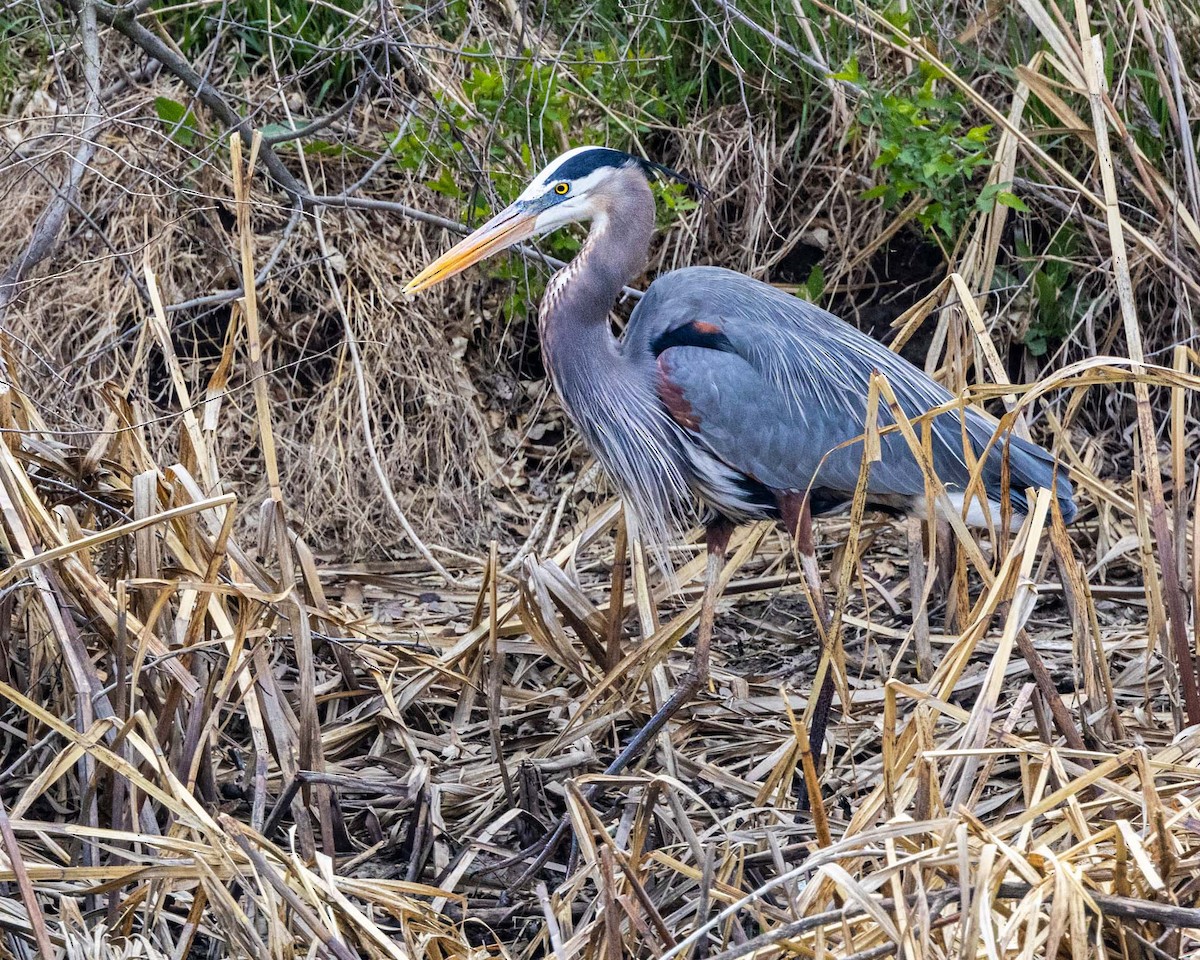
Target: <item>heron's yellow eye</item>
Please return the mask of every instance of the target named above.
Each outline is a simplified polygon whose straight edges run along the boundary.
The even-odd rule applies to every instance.
[[[566,195],[569,191],[570,187],[568,183],[564,182],[558,182],[554,188],[554,192],[559,195]]]

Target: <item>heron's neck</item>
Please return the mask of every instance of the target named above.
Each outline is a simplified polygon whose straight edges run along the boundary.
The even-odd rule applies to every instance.
[[[542,303],[539,321],[543,360],[565,411],[580,431],[588,447],[618,487],[631,511],[627,515],[634,535],[646,537],[662,569],[671,569],[662,546],[674,528],[686,529],[692,523],[693,501],[678,429],[657,397],[654,356],[649,350],[623,349],[613,334],[607,316],[623,286],[643,271],[654,226],[654,201],[647,182],[639,171],[627,170],[608,180],[587,240],[579,254],[551,280]]]
[[[592,369],[607,356],[617,356],[617,343],[607,318],[624,285],[643,272],[654,227],[654,200],[643,174],[632,170],[623,172],[597,201],[600,208],[580,253],[550,280],[539,312],[539,328],[544,358],[560,390],[580,364]]]

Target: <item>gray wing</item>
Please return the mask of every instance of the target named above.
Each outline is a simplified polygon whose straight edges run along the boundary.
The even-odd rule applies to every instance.
[[[804,490],[810,487],[849,493],[856,487],[862,453],[861,443],[838,446],[863,434],[869,381],[873,370],[886,375],[906,416],[915,419],[954,397],[908,361],[834,316],[770,286],[724,269],[700,267],[671,272],[656,280],[634,312],[623,345],[624,351],[657,357],[660,396],[671,414],[693,439],[730,467],[775,490]],[[940,480],[951,490],[964,490],[971,477],[963,441],[979,456],[993,437],[993,423],[970,407],[964,419],[956,410],[933,420],[933,463]],[[1044,449],[1013,435],[994,445],[983,468],[983,481],[990,495],[999,500],[1003,457],[1009,456],[1010,494],[1015,511],[1026,512],[1024,488],[1052,486],[1055,461]],[[882,436],[883,458],[871,467],[868,488],[873,496],[915,497],[924,494],[924,477],[899,431]],[[1056,490],[1067,520],[1075,511],[1070,484],[1060,470]],[[893,422],[887,409],[880,407],[881,425]]]

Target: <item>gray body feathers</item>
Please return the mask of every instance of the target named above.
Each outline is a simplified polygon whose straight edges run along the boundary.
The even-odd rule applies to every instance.
[[[857,482],[862,454],[861,442],[835,449],[864,433],[869,378],[876,369],[888,379],[906,416],[914,419],[954,399],[949,392],[898,355],[831,314],[754,279],[720,268],[693,266],[658,277],[636,308],[618,349],[628,366],[643,378],[658,378],[635,392],[642,398],[653,389],[662,404],[662,378],[678,392],[671,441],[655,440],[672,462],[667,470],[669,486],[678,490],[678,477],[713,510],[736,520],[778,516],[762,492],[818,491],[828,507],[849,500]],[[1071,484],[1048,451],[1016,436],[1001,436],[989,451],[981,475],[998,522],[1004,456],[1009,462],[1009,494],[1014,515],[1027,513],[1026,487],[1055,488],[1065,520],[1071,521],[1076,511]],[[925,496],[924,477],[901,433],[894,431],[882,437],[883,459],[871,465],[867,495],[884,505],[902,507]],[[956,410],[933,419],[933,468],[949,493],[965,491],[971,474],[964,448],[963,420]],[[982,455],[994,436],[993,422],[970,406],[965,413],[965,434],[976,458]],[[710,343],[670,345],[673,330],[705,330]],[[880,405],[880,425],[893,423],[886,406]],[[678,505],[671,514],[684,517],[688,513]]]

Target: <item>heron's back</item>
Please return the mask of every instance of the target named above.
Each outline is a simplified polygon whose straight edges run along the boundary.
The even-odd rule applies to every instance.
[[[749,488],[756,485],[771,491],[816,490],[833,499],[854,492],[860,467],[866,408],[870,377],[875,370],[886,376],[906,417],[917,418],[955,398],[918,368],[837,317],[766,284],[721,268],[697,267],[670,272],[655,280],[634,312],[621,349],[632,360],[655,358],[661,399],[701,455],[696,458],[696,471],[734,470]],[[1048,450],[1007,432],[991,444],[995,424],[977,408],[943,413],[931,420],[934,470],[951,495],[965,491],[971,477],[971,462],[985,456],[980,477],[991,501],[998,505],[1004,485],[1004,462],[1007,457],[1009,495],[1016,514],[1027,513],[1026,487],[1054,489],[1068,523],[1076,513],[1071,484]],[[883,458],[870,468],[869,496],[884,503],[924,497],[924,476],[898,429],[882,436]],[[693,485],[703,494],[715,478],[698,475]],[[884,406],[879,419],[883,427],[895,421]]]

